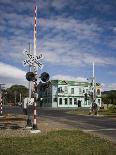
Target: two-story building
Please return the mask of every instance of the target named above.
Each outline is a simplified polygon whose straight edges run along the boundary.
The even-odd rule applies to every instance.
[[[61,80],[51,80],[51,82],[49,88],[47,88],[45,92],[41,92],[40,91],[39,96],[41,99],[39,103],[39,106],[44,107],[56,107],[54,108],[61,107],[68,107],[72,108],[77,107],[90,107],[92,103],[92,99],[90,93],[91,95],[91,84],[88,82],[71,81]],[[101,90],[100,85],[96,83],[96,101],[95,101],[100,108],[101,106]]]

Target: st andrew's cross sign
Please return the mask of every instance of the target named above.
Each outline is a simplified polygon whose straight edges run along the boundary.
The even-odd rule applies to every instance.
[[[35,65],[41,69],[43,68],[43,64],[38,61],[43,59],[43,57],[41,53],[39,56],[35,56],[35,57],[31,54],[27,52],[29,51],[25,50],[24,49],[24,54],[29,58],[23,61],[23,63],[24,66],[30,65],[31,66],[35,66]]]

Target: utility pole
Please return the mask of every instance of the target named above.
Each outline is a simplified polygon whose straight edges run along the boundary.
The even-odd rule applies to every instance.
[[[96,109],[93,108],[95,107],[96,95],[96,86],[95,73],[95,66],[93,61],[92,66],[92,75],[90,87],[90,92],[91,104],[89,113],[91,116],[92,111]]]
[[[95,71],[94,65],[94,61],[93,63],[93,103],[92,104],[94,105],[92,105],[94,109],[95,115],[97,115],[97,110],[96,97],[96,81],[95,74],[94,69]]]
[[[93,103],[94,101],[95,93],[94,88],[95,90],[95,79],[94,66],[94,61],[93,63],[93,72],[92,83],[93,95]]]

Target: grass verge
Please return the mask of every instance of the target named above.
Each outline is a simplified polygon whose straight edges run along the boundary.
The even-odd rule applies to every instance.
[[[48,133],[44,135],[40,135],[38,134],[31,137],[20,137],[4,138],[0,138],[0,155],[53,155],[51,154],[56,155],[116,155],[116,148],[115,144],[112,144],[112,143],[98,137],[95,137],[93,136],[78,130],[70,131],[65,130],[61,130],[59,131],[53,131]]]
[[[71,114],[82,115],[89,115],[89,108],[76,108],[78,109],[69,110],[67,113]],[[99,115],[112,116],[116,116],[116,113],[115,112],[111,112],[108,110],[100,109],[98,112]],[[93,113],[94,115],[94,112]]]
[[[67,112],[65,113],[71,114],[84,115],[89,115],[89,108],[75,108],[77,109],[70,110]]]

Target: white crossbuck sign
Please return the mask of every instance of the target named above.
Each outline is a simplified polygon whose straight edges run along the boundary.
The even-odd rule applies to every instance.
[[[25,49],[24,54],[27,55],[28,59],[24,60],[23,63],[24,66],[30,65],[31,66],[35,66],[35,65],[39,67],[41,70],[43,68],[43,64],[38,61],[44,58],[43,57],[41,53],[39,56],[35,56],[35,58],[32,54],[28,53],[27,49],[26,51]]]

